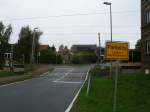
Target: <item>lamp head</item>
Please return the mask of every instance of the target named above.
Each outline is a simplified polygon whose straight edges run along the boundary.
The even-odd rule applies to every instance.
[[[111,5],[111,3],[109,2],[104,2],[103,4],[107,5]]]

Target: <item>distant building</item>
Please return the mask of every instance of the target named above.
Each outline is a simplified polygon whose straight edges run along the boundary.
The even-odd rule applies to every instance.
[[[54,45],[51,47],[48,45],[39,45],[39,51],[50,49],[51,50],[54,52],[56,52],[56,49]]]
[[[71,48],[71,52],[73,53],[84,52],[96,52],[97,46],[95,45],[73,45]]]
[[[142,60],[142,68],[147,71],[148,69],[150,72],[150,0],[141,0],[141,44]]]
[[[50,48],[50,46],[48,45],[39,45],[39,51],[45,50]]]
[[[59,48],[59,50],[57,54],[58,55],[62,56],[63,58],[63,64],[70,64],[70,62],[71,56],[70,51],[67,46],[65,46],[61,45]]]

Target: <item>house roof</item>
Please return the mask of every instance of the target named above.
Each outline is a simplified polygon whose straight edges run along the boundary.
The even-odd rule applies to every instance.
[[[39,51],[41,51],[49,48],[51,46],[47,45],[39,45]]]
[[[73,52],[86,51],[95,51],[97,47],[98,46],[94,45],[90,44],[92,45],[73,45],[71,48],[72,53]]]

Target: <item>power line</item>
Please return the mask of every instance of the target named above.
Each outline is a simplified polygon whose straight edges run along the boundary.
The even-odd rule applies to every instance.
[[[43,33],[46,35],[97,35],[97,32],[89,33],[85,32],[87,33]],[[113,35],[139,35],[141,33],[113,33]],[[102,33],[100,34],[108,35],[111,33]]]
[[[6,19],[3,20],[6,21],[19,21],[28,20],[41,19],[56,18],[65,17],[78,16],[82,16],[95,15],[106,14],[109,12],[100,12],[102,13],[98,12],[94,12],[90,13],[82,13],[68,14],[55,15],[49,16],[40,16],[34,17],[20,18]],[[133,11],[123,11],[113,12],[113,14],[124,14],[135,13],[139,13],[139,11],[135,10],[131,10]]]
[[[109,28],[110,26],[96,25],[74,25],[70,26],[41,26],[45,28],[56,29],[61,29],[64,28],[62,29],[67,28]],[[115,25],[112,27],[119,28],[138,28],[136,27],[140,28],[142,26],[138,25],[130,25],[124,26],[125,25],[120,26],[122,25],[117,26],[117,24],[115,27]]]
[[[83,32],[79,32],[77,33],[43,33],[46,35],[97,35],[97,32],[90,32],[92,33],[88,32],[85,32],[81,33]],[[121,32],[123,33],[113,33],[113,35],[137,35],[142,34],[137,32],[138,33],[125,33]],[[101,32],[101,34],[108,35],[111,33]],[[13,36],[17,36],[19,34],[13,34]]]

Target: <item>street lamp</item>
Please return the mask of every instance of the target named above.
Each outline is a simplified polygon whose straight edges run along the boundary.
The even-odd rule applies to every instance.
[[[30,61],[31,65],[34,64],[34,57],[35,45],[35,31],[39,28],[34,28],[33,32],[34,30],[33,34],[32,43],[32,48],[31,57]]]
[[[113,112],[116,112],[117,100],[117,75],[115,75],[115,81],[114,88],[114,92],[113,105]],[[110,32],[111,36],[110,34],[111,38],[111,43],[112,41],[112,8],[111,7],[112,3],[110,2],[104,2],[103,4],[111,6],[110,7]],[[111,63],[110,68],[110,77],[112,74],[112,61],[109,63]]]
[[[111,39],[111,43],[112,41],[112,8],[111,7],[112,3],[108,2],[104,2],[103,4],[111,6],[110,7],[110,27]]]

